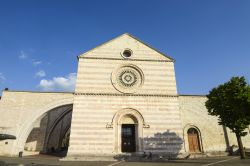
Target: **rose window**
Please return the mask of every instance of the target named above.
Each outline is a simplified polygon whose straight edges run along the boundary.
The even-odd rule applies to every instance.
[[[112,83],[115,88],[119,91],[125,93],[133,93],[142,85],[143,81],[143,75],[140,69],[137,67],[133,65],[127,65],[129,66],[124,66],[119,68],[112,73]]]

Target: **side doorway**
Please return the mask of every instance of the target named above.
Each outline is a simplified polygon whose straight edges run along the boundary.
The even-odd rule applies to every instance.
[[[194,153],[199,153],[201,152],[199,136],[198,131],[194,128],[189,128],[187,132],[188,136],[189,150],[189,152]]]

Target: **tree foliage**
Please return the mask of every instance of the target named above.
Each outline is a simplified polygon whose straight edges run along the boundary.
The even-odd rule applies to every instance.
[[[210,115],[218,116],[219,118],[219,124],[227,127],[231,129],[234,133],[238,133],[242,136],[246,135],[247,134],[243,131],[250,125],[250,87],[247,83],[244,77],[232,77],[230,81],[218,86],[218,87],[212,89],[208,95],[207,96],[208,99],[205,104],[207,108]]]
[[[244,77],[232,77],[230,81],[218,86],[218,87],[212,89],[207,96],[208,99],[205,104],[207,108],[210,115],[217,116],[220,124],[225,126],[232,130],[236,135],[241,156],[241,158],[245,158],[245,155],[241,139],[241,136],[244,136],[248,133],[244,131],[250,124],[250,87],[247,83]]]

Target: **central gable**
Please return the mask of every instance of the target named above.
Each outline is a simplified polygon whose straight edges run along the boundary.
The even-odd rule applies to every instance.
[[[79,58],[105,58],[115,59],[146,60],[156,60],[171,61],[175,61],[172,58],[160,52],[153,48],[136,38],[129,34],[126,33],[105,43],[79,56]],[[128,57],[125,55],[129,55]]]
[[[77,79],[75,91],[78,94],[111,94],[122,95],[124,94],[129,95],[133,94],[140,95],[177,95],[174,66],[174,61],[172,58],[168,57],[128,34],[124,34],[93,49],[79,56]]]

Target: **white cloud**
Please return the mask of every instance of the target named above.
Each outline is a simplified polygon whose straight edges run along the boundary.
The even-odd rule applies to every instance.
[[[44,79],[42,79],[39,84],[38,87],[44,91],[74,91],[76,79],[76,73],[71,73],[64,77],[60,76],[58,77],[52,77],[54,78],[50,80]]]
[[[26,51],[21,50],[20,52],[19,59],[25,60],[23,59],[27,60],[26,61],[31,63],[32,64],[34,65],[32,66],[37,66],[42,64],[43,62],[39,60],[33,59],[31,59],[32,55],[34,52],[34,50],[32,49],[30,49]]]
[[[35,77],[45,77],[46,75],[45,71],[42,70],[38,71],[35,75]]]
[[[0,74],[0,84],[1,84],[6,80],[5,76],[1,73]]]
[[[34,66],[40,65],[42,62],[43,61],[39,61],[33,60],[33,62],[32,62]]]
[[[25,53],[22,49],[20,52],[19,59],[26,59],[28,57],[27,53]]]

